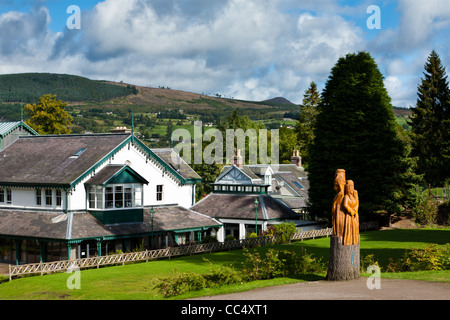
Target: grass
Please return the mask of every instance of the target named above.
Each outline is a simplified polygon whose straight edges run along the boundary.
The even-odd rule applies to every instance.
[[[172,271],[205,273],[210,271],[210,265],[204,258],[212,261],[215,266],[231,264],[238,269],[245,258],[240,250],[234,250],[209,254],[195,255],[163,260],[96,269],[82,270],[80,274],[81,290],[68,289],[66,283],[71,275],[67,273],[63,273],[23,278],[0,284],[0,299],[18,299],[22,300],[59,299],[94,300],[98,299],[111,300],[155,300],[164,299],[153,288],[157,278],[169,277]],[[449,242],[450,236],[450,229],[399,229],[367,232],[361,234],[361,257],[372,254],[384,269],[389,262],[389,258],[397,259],[402,256],[406,249],[424,247],[431,243],[442,245]],[[214,289],[206,289],[176,297],[176,299],[184,299],[199,296],[220,294],[245,291],[261,287],[308,281],[325,280],[325,274],[313,274],[244,283],[245,284],[225,286]],[[258,248],[262,253],[271,248],[277,248],[298,251],[305,250],[317,257],[322,257],[322,261],[327,262],[329,251],[329,237],[282,245],[275,245]],[[394,273],[382,273],[382,277],[389,278],[450,282],[450,270],[445,271]]]

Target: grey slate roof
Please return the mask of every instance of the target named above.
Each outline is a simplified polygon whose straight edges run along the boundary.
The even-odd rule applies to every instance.
[[[95,134],[91,135],[69,135],[47,136],[31,136],[21,137],[14,143],[0,153],[0,184],[46,185],[59,185],[68,186],[80,176],[131,136],[128,134]],[[83,148],[87,149],[77,157],[73,155]]]
[[[212,193],[190,208],[193,210],[214,218],[248,219],[253,220],[255,219],[255,201],[256,197],[258,201],[258,219],[270,220],[271,219],[293,219],[298,217],[298,214],[289,208],[268,195],[247,195],[225,194],[218,194]]]
[[[90,214],[87,212],[76,212],[67,214],[59,212],[47,212],[16,210],[0,210],[0,235],[35,238],[65,240],[69,240],[104,237],[104,238],[122,236],[144,234],[150,234],[152,231],[152,224],[151,220],[150,209],[144,209],[144,223],[128,223],[113,225],[104,225]],[[154,222],[153,232],[166,231],[182,232],[191,229],[219,226],[219,222],[211,218],[180,206],[169,206],[165,207],[155,207]]]
[[[185,179],[202,179],[182,158],[177,155],[173,149],[166,148],[164,149],[150,149],[165,162],[167,163]]]

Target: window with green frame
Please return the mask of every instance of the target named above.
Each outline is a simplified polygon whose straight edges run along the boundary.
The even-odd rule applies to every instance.
[[[97,186],[93,185],[88,188],[88,208],[91,209],[110,210],[114,209],[131,208],[142,207],[142,184],[111,184],[113,185],[101,186]]]

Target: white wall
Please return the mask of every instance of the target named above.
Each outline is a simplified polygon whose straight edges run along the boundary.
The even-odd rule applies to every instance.
[[[163,174],[162,170],[159,168],[151,161],[146,162],[146,157],[133,146],[132,145],[128,151],[128,145],[115,155],[111,163],[116,164],[124,164],[126,163],[149,182],[148,185],[144,185],[144,206],[179,205],[187,208],[192,206],[192,185],[180,185],[178,180],[174,180],[169,174]],[[156,194],[156,185],[163,185],[163,197],[162,201],[157,201]]]
[[[97,168],[96,173],[109,164],[127,164],[134,170],[147,180],[150,184],[144,185],[143,194],[144,206],[179,205],[188,208],[192,206],[193,192],[193,185],[189,184],[183,186],[179,184],[178,180],[172,179],[170,175],[164,173],[151,161],[146,162],[146,157],[134,147],[129,144],[127,144],[110,159]],[[8,207],[22,209],[64,210],[66,207],[66,197],[64,189],[62,192],[62,206],[56,207],[56,190],[53,188],[53,199],[51,207],[45,205],[45,189],[42,187],[42,206],[36,206],[36,199],[35,188],[12,188],[12,204],[0,204],[1,207]],[[86,190],[84,185],[93,175],[89,175],[79,183],[75,187],[69,194],[68,199],[68,211],[81,211],[86,210],[87,206]],[[163,185],[163,197],[162,201],[157,201],[156,194],[156,185]]]
[[[55,210],[60,211],[64,209],[66,200],[65,191],[61,189],[61,198],[62,202],[61,206],[56,206],[56,189],[52,189],[52,205],[47,207],[45,200],[45,189],[41,187],[41,204],[39,207],[36,203],[36,193],[35,188],[12,188],[12,204],[0,204],[3,207],[7,207],[23,209],[34,209]]]

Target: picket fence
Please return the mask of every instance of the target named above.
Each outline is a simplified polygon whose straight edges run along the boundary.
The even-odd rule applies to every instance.
[[[102,266],[123,265],[127,263],[148,261],[152,260],[203,253],[236,249],[246,247],[262,246],[264,245],[281,242],[281,236],[277,235],[266,236],[230,241],[200,244],[176,247],[171,247],[163,249],[151,250],[92,257],[79,259],[18,265],[9,265],[9,279],[10,281],[15,277],[26,275],[34,275],[38,274],[42,275],[57,272],[65,272],[85,268],[98,268]],[[295,233],[290,236],[289,241],[295,241],[307,239],[313,239],[317,237],[329,237],[332,233],[332,228],[325,228],[321,229],[313,230]],[[373,228],[376,226],[370,225],[359,229],[364,230]]]

